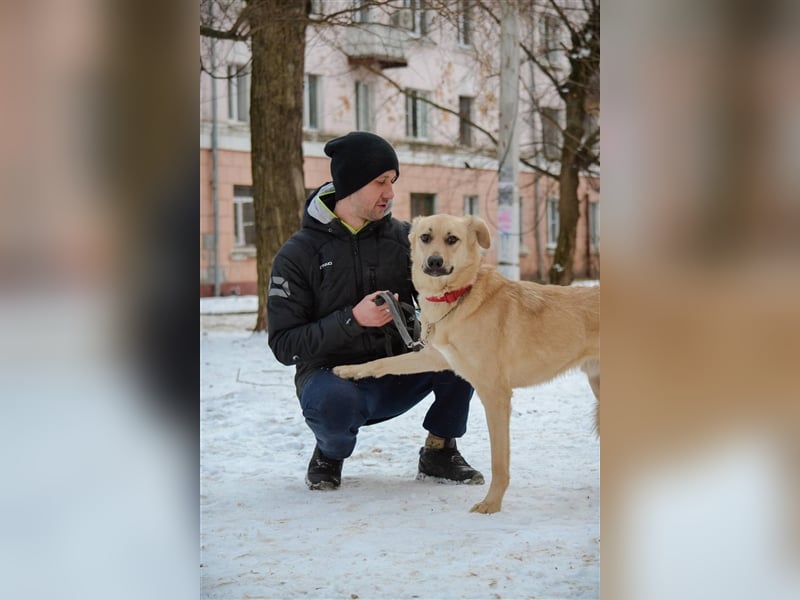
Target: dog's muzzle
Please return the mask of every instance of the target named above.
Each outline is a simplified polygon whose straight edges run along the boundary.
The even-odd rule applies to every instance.
[[[428,257],[423,268],[423,272],[427,275],[435,277],[444,276],[451,274],[453,270],[452,265],[449,269],[445,267],[443,258],[440,255],[436,254]]]

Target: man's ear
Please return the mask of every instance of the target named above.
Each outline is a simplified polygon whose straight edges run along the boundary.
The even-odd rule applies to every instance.
[[[479,217],[473,215],[468,218],[470,219],[469,226],[470,230],[475,233],[478,243],[483,249],[489,249],[491,245],[491,235],[485,222]]]

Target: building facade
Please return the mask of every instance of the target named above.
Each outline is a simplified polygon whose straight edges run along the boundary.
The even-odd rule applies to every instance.
[[[307,31],[305,65],[303,150],[305,187],[309,191],[330,180],[329,161],[323,151],[326,141],[355,130],[371,131],[389,140],[398,152],[401,175],[395,185],[394,216],[403,220],[430,213],[475,214],[487,221],[495,239],[497,234],[498,164],[496,143],[485,132],[497,137],[499,105],[499,28],[493,20],[480,17],[472,2],[449,3],[460,8],[449,13],[421,10],[419,0],[398,1],[398,7],[335,0],[311,3],[315,14]],[[257,291],[250,164],[248,51],[245,43],[216,42],[214,80],[205,73],[201,78],[200,170],[201,174],[201,295],[212,295],[216,275],[221,294],[252,294]],[[530,167],[536,166],[556,174],[560,130],[553,125],[563,120],[563,111],[547,92],[552,85],[531,69],[520,71],[519,142],[528,165],[519,167],[519,265],[522,279],[544,280],[551,263],[558,235],[558,181]],[[599,278],[599,176],[581,177],[574,274],[578,277]],[[550,37],[564,34],[551,22],[531,14],[520,22],[520,38],[542,53],[549,52]],[[217,217],[212,199],[212,113],[216,110],[216,145]],[[354,7],[341,25],[326,23],[322,16],[341,6]],[[497,257],[495,244],[484,259],[495,264]]]

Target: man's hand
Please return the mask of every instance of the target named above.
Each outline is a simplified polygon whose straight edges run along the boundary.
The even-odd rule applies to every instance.
[[[392,321],[392,317],[389,308],[385,303],[378,305],[374,301],[383,291],[376,291],[366,296],[357,304],[353,308],[352,312],[357,323],[363,327],[380,327]],[[395,298],[398,299],[398,295],[394,294]]]

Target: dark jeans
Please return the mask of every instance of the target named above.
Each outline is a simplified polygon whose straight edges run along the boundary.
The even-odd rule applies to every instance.
[[[343,459],[349,457],[354,449],[359,428],[396,417],[406,412],[423,400],[430,392],[434,392],[435,398],[428,411],[423,422],[423,428],[434,435],[445,438],[457,438],[463,436],[466,431],[469,406],[474,390],[467,382],[450,371],[424,373],[408,375],[389,375],[379,378],[368,378],[355,381],[340,378],[325,368],[313,374],[303,388],[300,397],[300,402],[306,422],[314,433],[319,447],[324,455],[334,459]]]

